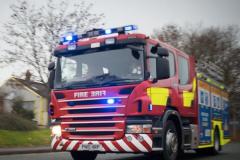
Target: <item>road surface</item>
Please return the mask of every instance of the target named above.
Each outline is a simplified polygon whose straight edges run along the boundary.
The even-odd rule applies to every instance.
[[[198,155],[193,152],[191,152],[185,153],[184,157],[181,159],[186,160],[239,160],[240,158],[240,142],[234,142],[236,143],[232,143],[225,146],[223,150],[220,155],[214,156]],[[32,154],[12,155],[8,155],[0,156],[0,160],[71,160],[69,153],[63,152],[55,153],[51,152],[53,153],[46,153]],[[98,155],[97,160],[144,160],[148,159],[147,157],[141,154],[100,154],[102,155]]]

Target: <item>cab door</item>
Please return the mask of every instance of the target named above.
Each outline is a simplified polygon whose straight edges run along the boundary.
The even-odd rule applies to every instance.
[[[178,80],[179,86],[178,84],[179,100],[179,108],[182,115],[187,116],[196,116],[196,111],[195,113],[196,105],[196,82],[194,61],[191,57],[179,54],[177,58],[178,72]]]

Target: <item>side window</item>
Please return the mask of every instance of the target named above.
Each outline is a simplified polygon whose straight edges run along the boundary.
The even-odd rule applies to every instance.
[[[150,74],[151,79],[157,78],[156,77],[156,59],[154,58],[149,58]]]
[[[189,79],[189,67],[187,59],[184,58],[179,56],[178,59],[179,76],[180,85],[181,84],[183,85],[188,83]]]
[[[173,77],[175,74],[175,59],[174,61],[175,57],[174,59],[174,54],[170,52],[169,53],[168,59],[169,61],[169,65],[170,73],[170,77]]]
[[[149,67],[150,77],[152,79],[156,78],[156,58],[148,58]],[[149,44],[147,48],[147,52],[151,55],[153,55],[151,52],[151,48],[155,45],[152,44]]]

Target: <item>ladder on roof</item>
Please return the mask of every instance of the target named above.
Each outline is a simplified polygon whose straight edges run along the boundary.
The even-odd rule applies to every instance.
[[[198,61],[197,65],[196,63],[197,71],[199,73],[205,73],[203,74],[212,79],[213,79],[218,82],[222,83],[224,80],[224,73],[223,69],[218,66],[212,62]]]

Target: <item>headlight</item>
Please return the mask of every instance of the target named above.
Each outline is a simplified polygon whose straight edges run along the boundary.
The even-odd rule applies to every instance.
[[[127,125],[126,129],[126,133],[151,133],[152,125],[150,124],[144,124],[142,125]]]
[[[51,127],[52,135],[52,136],[55,135],[59,137],[60,137],[62,133],[61,128],[61,126],[60,125],[56,125]]]

